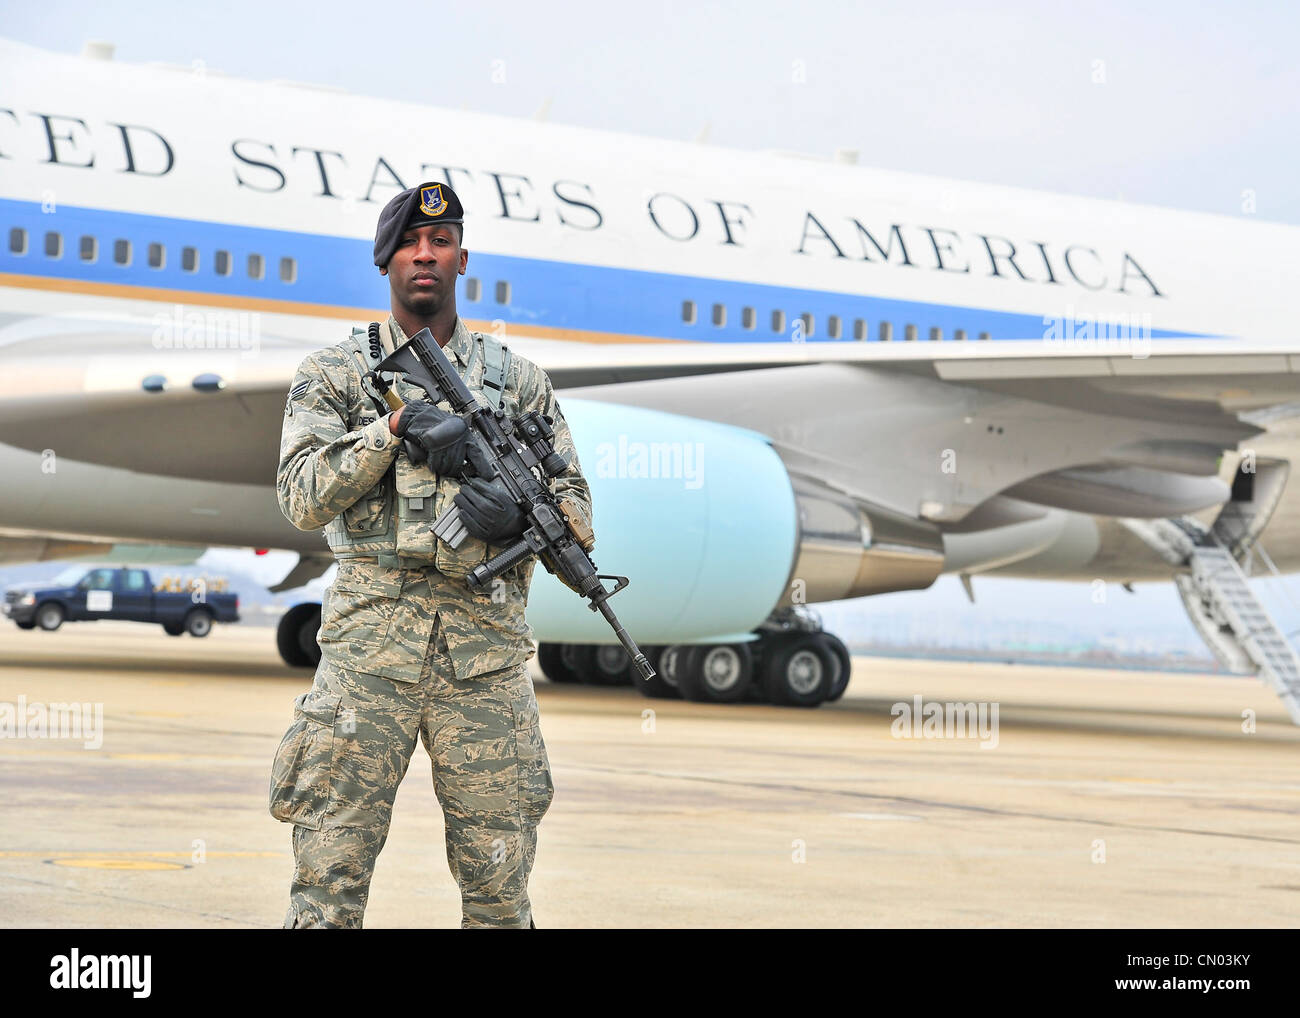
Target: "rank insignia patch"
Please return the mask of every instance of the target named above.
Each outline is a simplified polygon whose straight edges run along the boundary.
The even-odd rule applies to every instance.
[[[287,418],[293,416],[293,406],[295,401],[305,394],[310,385],[310,380],[305,380],[296,384],[290,390],[286,402],[285,414]]]

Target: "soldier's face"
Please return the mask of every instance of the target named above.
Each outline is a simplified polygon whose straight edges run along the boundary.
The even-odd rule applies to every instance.
[[[468,254],[460,245],[458,227],[454,225],[428,225],[406,231],[383,274],[388,276],[393,294],[406,309],[417,314],[431,313],[454,299],[456,275],[465,274]]]

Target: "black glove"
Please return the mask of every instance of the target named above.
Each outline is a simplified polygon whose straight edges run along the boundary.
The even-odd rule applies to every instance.
[[[465,477],[477,477],[488,479],[496,476],[497,471],[479,436],[471,435],[466,451],[467,466],[465,472]]]
[[[468,426],[462,418],[426,402],[407,404],[400,415],[396,431],[397,436],[412,440],[406,445],[408,456],[414,463],[427,463],[432,472],[439,475],[458,475],[464,466],[469,438]]]
[[[523,514],[513,502],[503,482],[498,478],[487,480],[474,476],[463,482],[459,492],[453,499],[466,530],[473,536],[492,543],[500,543],[506,539],[518,537],[525,528],[525,519]]]

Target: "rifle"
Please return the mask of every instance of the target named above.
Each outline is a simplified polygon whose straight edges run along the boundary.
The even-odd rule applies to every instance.
[[[394,410],[405,404],[377,372],[402,372],[410,382],[422,388],[434,404],[446,400],[471,428],[471,442],[477,441],[525,519],[525,529],[518,541],[471,571],[465,580],[471,590],[477,590],[530,555],[538,554],[549,571],[587,600],[589,609],[602,613],[644,680],[655,676],[653,667],[620,623],[607,600],[630,584],[627,577],[599,573],[589,554],[595,537],[578,513],[552,494],[546,480],[566,470],[568,460],[554,449],[552,420],[536,411],[527,411],[513,418],[478,403],[427,328],[418,332],[366,375]],[[468,534],[453,502],[432,523],[433,534],[456,549]],[[606,588],[604,580],[616,581],[612,589]]]

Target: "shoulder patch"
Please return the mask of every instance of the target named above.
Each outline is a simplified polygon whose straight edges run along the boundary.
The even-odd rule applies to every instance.
[[[310,386],[310,380],[304,380],[292,386],[288,393],[286,401],[285,414],[286,417],[292,417],[294,412],[294,405],[296,401],[304,395]]]

